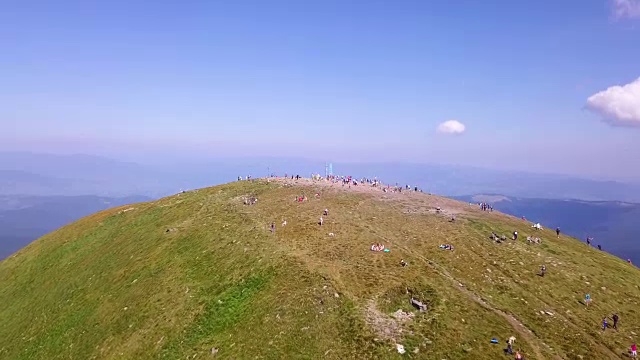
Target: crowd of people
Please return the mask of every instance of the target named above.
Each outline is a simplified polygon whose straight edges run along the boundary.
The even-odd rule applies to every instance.
[[[493,210],[493,206],[485,202],[479,202],[478,204],[479,208],[483,211],[488,211],[492,212]]]

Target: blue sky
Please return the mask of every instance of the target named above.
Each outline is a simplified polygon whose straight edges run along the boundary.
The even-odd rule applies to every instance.
[[[608,87],[633,83],[640,75],[640,4],[635,0],[489,1],[262,1],[89,2],[83,1],[33,2],[28,0],[7,2],[0,13],[0,122],[5,125],[0,137],[0,150],[25,150],[55,152],[77,152],[136,158],[173,153],[191,157],[242,155],[283,155],[347,161],[398,161],[451,163],[503,168],[640,179],[640,114],[640,93],[630,86],[606,93]],[[465,132],[457,135],[436,132],[439,123],[454,119],[465,125]],[[588,103],[588,99],[601,91],[601,96]]]

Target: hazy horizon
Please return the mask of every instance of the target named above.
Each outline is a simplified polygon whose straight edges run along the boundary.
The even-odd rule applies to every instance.
[[[19,155],[68,158],[101,159],[118,163],[137,165],[153,168],[182,164],[190,166],[204,166],[210,163],[225,162],[235,162],[240,166],[251,166],[257,161],[264,165],[263,171],[259,174],[250,174],[259,177],[267,176],[270,160],[274,165],[272,173],[278,176],[284,176],[282,163],[289,163],[291,169],[295,169],[298,161],[307,169],[309,164],[315,164],[314,173],[324,174],[326,164],[333,164],[334,174],[349,175],[341,171],[340,165],[383,165],[416,166],[444,166],[449,168],[474,169],[481,171],[503,172],[507,174],[529,174],[533,176],[539,176],[588,180],[604,182],[610,181],[631,184],[640,184],[640,178],[631,178],[609,177],[605,174],[598,176],[591,176],[582,174],[545,171],[536,171],[526,168],[508,168],[496,166],[483,166],[471,164],[404,160],[400,159],[387,159],[383,157],[374,159],[353,160],[348,157],[297,156],[290,154],[281,156],[260,154],[256,155],[243,154],[215,155],[198,154],[194,156],[182,153],[143,153],[139,153],[130,155],[113,153],[90,153],[69,151],[45,152],[22,150],[3,151],[0,147],[0,155]],[[364,176],[369,176],[369,174],[358,174]],[[303,172],[304,176],[310,175]]]
[[[334,164],[334,173],[342,174],[339,164],[366,165],[374,165],[387,164],[391,165],[440,166],[455,168],[473,169],[502,172],[588,180],[599,181],[611,181],[630,184],[640,184],[640,177],[611,176],[610,174],[597,174],[593,175],[581,173],[545,170],[537,171],[527,166],[515,167],[495,166],[461,162],[421,161],[417,159],[396,159],[382,156],[378,158],[353,157],[330,154],[314,156],[306,156],[295,154],[274,155],[270,154],[260,154],[228,153],[209,155],[205,153],[171,152],[137,152],[131,154],[107,151],[91,153],[79,151],[37,151],[20,149],[4,150],[0,145],[0,154],[25,154],[39,156],[49,156],[101,158],[112,161],[152,167],[161,167],[165,165],[185,164],[198,166],[218,162],[238,161],[237,165],[249,166],[254,161],[258,160],[265,164],[265,170],[262,176],[267,174],[268,163],[271,158],[275,163],[300,161],[306,165],[311,164],[317,164],[315,172],[324,173],[325,165],[330,163]]]
[[[153,162],[140,163],[119,161],[112,158],[84,155],[66,155],[36,154],[28,152],[0,152],[0,194],[15,195],[90,195],[113,196],[141,195],[155,197],[166,196],[184,190],[197,189],[234,181],[240,176],[264,177],[270,174],[299,174],[306,177],[312,174],[324,174],[326,164],[325,160],[296,157],[269,157],[265,155],[250,157],[182,158],[158,158]],[[453,196],[475,194],[498,194],[528,198],[573,199],[592,201],[622,201],[640,203],[640,182],[626,182],[591,179],[569,175],[492,169],[473,166],[401,162],[350,162],[329,160],[333,165],[333,173],[360,177],[376,177],[387,183],[417,186],[427,192],[445,196]]]

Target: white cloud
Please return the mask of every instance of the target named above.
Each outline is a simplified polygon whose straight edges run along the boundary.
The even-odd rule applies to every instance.
[[[615,126],[636,126],[640,127],[640,77],[634,81],[628,84],[621,86],[612,86],[591,96],[587,99],[586,108],[602,116],[603,121]]]
[[[437,132],[441,133],[450,134],[460,134],[464,132],[466,128],[465,125],[460,122],[456,120],[449,120],[440,124],[437,128]]]
[[[629,18],[640,18],[640,0],[611,0],[612,6],[612,11],[613,15],[616,19]]]

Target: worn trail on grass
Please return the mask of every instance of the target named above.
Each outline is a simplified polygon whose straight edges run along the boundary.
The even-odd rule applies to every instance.
[[[466,288],[462,283],[450,274],[444,267],[432,260],[420,254],[413,251],[405,246],[396,244],[396,246],[413,255],[425,261],[428,266],[442,276],[451,281],[456,289],[457,289],[470,299],[482,306],[482,307],[491,311],[503,318],[521,335],[534,352],[537,359],[546,359],[538,345],[542,344],[549,352],[553,352],[550,346],[536,336],[534,332],[528,328],[512,314],[496,308],[491,305],[480,296]],[[611,358],[620,358],[611,349],[605,346],[603,348]],[[579,329],[576,325],[572,323],[562,316],[558,315],[564,322],[573,328]],[[392,243],[383,236],[376,234],[379,237],[389,243]],[[553,355],[555,359],[563,359],[558,355]],[[540,299],[548,308],[550,306]],[[399,199],[391,199],[396,201]]]
[[[431,268],[446,278],[459,285],[455,287],[468,297],[485,308],[492,311],[507,320],[512,326],[516,330],[523,336],[525,340],[532,348],[536,354],[538,359],[545,359],[536,343],[537,342],[541,342],[551,352],[550,346],[538,339],[532,331],[521,323],[514,315],[505,312],[492,306],[476,294],[464,287],[458,284],[463,284],[456,279],[443,267],[433,261],[418,254]],[[620,357],[606,346],[602,347],[610,356],[613,360]],[[565,323],[576,329],[579,328],[559,314],[557,314]],[[554,359],[562,359],[559,355],[554,355]]]
[[[485,301],[479,296],[466,288],[459,285],[463,283],[455,278],[443,267],[432,260],[400,244],[396,244],[395,246],[418,258],[422,259],[429,267],[441,276],[452,282],[454,288],[458,289],[464,295],[484,308],[493,312],[503,318],[513,327],[515,331],[519,333],[534,352],[537,359],[546,359],[537,343],[541,343],[545,345],[550,352],[550,347],[541,340],[537,338],[533,332],[525,326],[514,316],[494,307]],[[389,243],[391,243],[389,240],[374,231],[374,234]],[[554,359],[562,359],[555,354]]]
[[[582,334],[591,338],[595,340],[593,335],[589,334],[589,333],[584,331],[578,326],[569,320],[558,311],[554,309],[551,305],[539,298],[536,298],[543,304],[544,304],[546,308],[553,310],[554,315],[558,318],[563,321],[563,323],[574,329],[578,331]],[[621,358],[616,353],[607,346],[600,347],[607,352],[611,358],[616,359]]]
[[[539,347],[537,342],[543,342],[539,339],[537,339],[532,331],[526,327],[512,315],[504,312],[492,306],[488,303],[484,301],[481,297],[462,286],[460,286],[461,282],[456,279],[443,267],[431,260],[421,255],[416,253],[405,247],[400,247],[404,250],[422,259],[428,266],[439,274],[453,283],[453,287],[457,289],[463,294],[484,308],[493,312],[503,318],[523,337],[527,344],[531,347],[535,354],[537,359],[546,359]],[[562,358],[555,356],[557,360]]]
[[[545,359],[550,357],[554,359],[562,359],[562,357],[554,353],[553,349],[511,313],[495,307],[479,295],[465,287],[461,282],[450,274],[445,267],[407,248],[380,235],[372,227],[367,227],[368,230],[388,243],[393,243],[397,247],[422,260],[432,269],[441,276],[451,281],[454,287],[469,299],[502,318],[506,320],[530,348],[536,359]],[[403,193],[382,193],[380,189],[368,187],[358,187],[348,188],[321,183],[312,185],[330,188],[335,191],[368,193],[382,195],[382,199],[400,204],[405,211],[409,207],[410,213],[423,211],[428,212],[436,207],[427,194]],[[439,205],[457,210],[451,213],[465,212],[465,208],[459,204],[439,199]],[[580,330],[578,326],[559,314],[557,315],[568,327]],[[611,358],[620,358],[609,347],[605,346],[600,348]],[[360,200],[355,206],[357,217],[357,211],[366,200]],[[419,200],[419,209],[414,207]],[[548,308],[552,307],[539,299]],[[358,219],[364,222],[368,219]],[[411,202],[406,202],[411,199]]]

